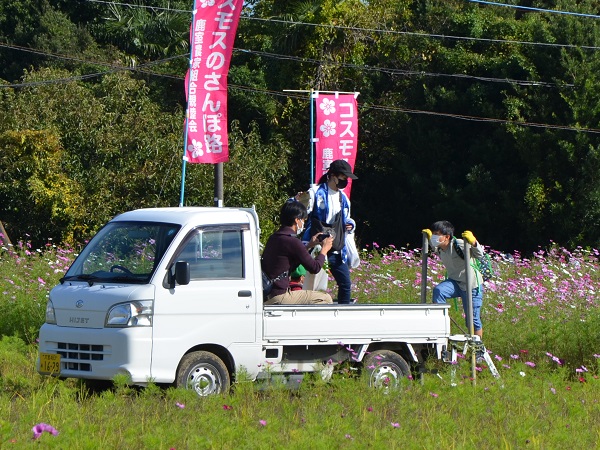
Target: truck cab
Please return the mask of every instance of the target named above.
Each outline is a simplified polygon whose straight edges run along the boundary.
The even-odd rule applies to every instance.
[[[144,384],[151,380],[158,383],[171,383],[175,381],[178,364],[187,352],[206,350],[221,356],[228,370],[235,371],[229,353],[239,354],[239,365],[257,360],[260,347],[259,323],[262,294],[258,248],[259,231],[256,213],[251,209],[205,208],[159,208],[133,211],[119,215],[102,228],[83,250],[56,287],[51,290],[46,312],[46,322],[40,329],[40,355],[38,367],[41,373],[53,373],[68,377],[109,380],[119,373],[128,375],[133,383]],[[179,285],[176,279],[178,272],[184,281]],[[203,344],[190,347],[190,342]]]

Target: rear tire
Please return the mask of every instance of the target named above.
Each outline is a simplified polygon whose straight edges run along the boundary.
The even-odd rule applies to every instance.
[[[403,379],[408,379],[411,374],[409,364],[397,353],[390,350],[378,350],[367,355],[363,361],[364,368],[367,374],[369,386],[386,390],[393,390],[399,388]]]
[[[200,397],[227,392],[230,387],[230,376],[226,366],[221,359],[212,353],[204,351],[198,351],[187,354],[183,357],[180,363],[177,373],[176,386],[194,390]]]

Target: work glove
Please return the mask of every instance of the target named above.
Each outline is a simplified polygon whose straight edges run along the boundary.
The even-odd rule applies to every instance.
[[[428,239],[431,239],[432,235],[432,231],[429,229],[423,229],[422,232],[427,234]]]
[[[475,237],[472,232],[467,230],[462,233],[462,237],[472,246],[475,246],[477,242],[477,241]]]

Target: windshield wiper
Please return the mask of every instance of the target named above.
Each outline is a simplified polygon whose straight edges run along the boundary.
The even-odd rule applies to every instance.
[[[97,276],[89,274],[78,274],[80,275],[75,275],[67,276],[60,278],[59,281],[62,285],[65,281],[77,279],[78,280],[87,281],[90,286],[92,286],[94,282],[95,281],[101,278]]]

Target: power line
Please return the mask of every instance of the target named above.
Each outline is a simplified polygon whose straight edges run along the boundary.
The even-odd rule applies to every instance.
[[[522,80],[505,78],[488,77],[464,74],[457,74],[435,73],[364,65],[299,57],[246,49],[234,48],[235,52],[247,53],[280,60],[288,60],[319,65],[323,64],[351,68],[363,71],[371,71],[390,74],[391,75],[414,76],[437,77],[445,77],[474,80],[484,82],[509,83],[524,86],[549,87],[549,88],[566,87],[573,88],[574,84],[560,84],[541,81]],[[8,44],[0,42],[0,47],[32,53],[48,57],[73,61],[88,64],[104,66],[118,71],[125,70],[132,70],[137,69],[138,72],[147,73],[156,76],[160,75],[143,69],[150,65],[160,64],[174,59],[187,58],[189,54],[182,54],[159,60],[150,62],[135,66],[121,66],[109,63],[94,61],[71,56],[53,53],[27,47],[20,46],[13,44]],[[161,75],[166,78],[178,78],[171,75],[165,74]],[[0,85],[0,87],[17,87],[14,85]]]
[[[466,0],[470,2],[490,5],[497,6],[506,7],[525,10],[537,12],[550,13],[557,14],[568,15],[598,19],[600,18],[600,15],[573,12],[558,10],[553,10],[534,7],[523,6],[519,5],[514,5],[497,2],[488,1],[480,0]]]
[[[596,134],[600,134],[600,129],[575,127],[528,122],[519,122],[506,119],[491,118],[439,112],[388,106],[366,104],[358,102],[359,109],[370,109],[382,111],[401,112],[409,114],[435,116],[461,120],[490,123],[495,123],[518,126],[581,132]],[[236,85],[228,85],[235,89],[246,91],[260,92],[266,95],[278,96],[308,101],[307,96],[303,96],[287,92],[284,93],[270,90],[266,90]]]
[[[385,73],[392,75],[418,76],[437,77],[445,77],[466,79],[470,79],[485,82],[510,83],[525,86],[556,87],[574,87],[574,84],[560,84],[541,81],[520,80],[516,79],[488,77],[464,74],[457,74],[435,73],[420,71],[414,71],[402,69],[387,68],[381,67],[322,60],[278,54],[261,51],[234,48],[234,51],[258,55],[281,60],[289,60],[316,64],[333,65],[361,70]]]
[[[55,54],[25,47],[0,43],[0,47],[2,47],[31,52],[45,56],[50,56],[90,64],[95,64],[110,67],[109,71],[51,80],[4,85],[0,85],[0,88],[11,87],[22,87],[49,84],[54,84],[87,79],[119,71],[135,71],[151,75],[183,80],[183,77],[143,70],[147,67],[178,58],[188,57],[188,55],[179,55],[155,61],[148,62],[134,67],[117,66],[112,64],[89,61],[69,56]],[[483,122],[509,124],[517,126],[536,127],[541,128],[583,132],[596,134],[600,133],[600,129],[582,128],[525,122],[517,122],[504,119],[489,118],[419,110],[376,105],[358,105],[362,108],[389,111],[403,112],[409,114],[419,114],[446,117],[456,119]],[[252,92],[256,92],[268,95],[307,100],[304,96],[268,90],[236,85],[228,85],[233,89]],[[294,59],[297,58],[284,55],[278,55],[285,59]],[[304,60],[322,63],[323,61],[300,58]],[[435,75],[452,76],[447,74],[428,74]],[[235,49],[240,51],[253,52],[249,50]],[[259,54],[268,54],[265,52],[255,52]],[[413,74],[424,74],[418,71]],[[85,0],[89,1],[100,1],[98,0]],[[355,66],[360,68],[363,66]]]
[[[150,6],[139,4],[135,4],[116,2],[112,1],[96,0],[84,0],[92,3],[97,3],[114,5],[130,7],[131,8],[142,8],[152,10],[159,10],[172,12],[187,13],[191,13],[193,10],[183,10],[171,8],[160,7]]]
[[[156,76],[162,76],[168,78],[182,78],[180,77],[174,77],[168,74],[161,74],[145,70],[145,68],[164,63],[168,61],[185,57],[188,58],[188,54],[172,56],[162,59],[131,66],[122,66],[104,62],[92,61],[72,56],[52,53],[12,44],[8,44],[0,42],[0,47],[37,54],[42,56],[78,62],[85,64],[96,65],[106,67],[111,69],[107,71],[49,80],[43,80],[39,81],[7,84],[0,84],[0,88],[19,88],[50,84],[67,83],[67,82],[83,80],[121,71],[134,71]]]
[[[359,109],[371,109],[385,111],[402,112],[408,114],[428,115],[463,120],[492,123],[509,124],[517,126],[574,131],[587,133],[600,134],[600,129],[582,128],[525,122],[518,122],[501,119],[462,115],[395,107],[376,105],[366,105],[358,103]],[[136,71],[155,76],[166,77],[183,81],[184,77],[158,73],[141,69],[147,66],[155,65],[172,59],[186,57],[189,55],[178,55],[178,56],[167,58],[162,60],[149,62],[136,67],[123,67],[106,64],[108,66],[113,68],[109,71],[60,79],[4,85],[0,85],[0,88],[13,87],[27,87],[40,85],[55,84],[81,80],[100,76],[119,71]],[[249,92],[260,93],[266,95],[307,100],[306,96],[286,92],[286,93],[265,89],[261,89],[245,86],[230,84],[228,85],[232,89]],[[12,47],[6,44],[0,44],[0,46]],[[75,60],[78,58],[67,57],[67,59]],[[43,54],[45,52],[34,51]],[[62,55],[54,55],[58,57]]]
[[[241,19],[296,25],[299,25],[323,28],[387,34],[392,34],[428,38],[471,41],[489,43],[523,45],[575,49],[600,50],[599,46],[593,46],[526,41],[484,38],[417,32],[367,28],[325,24],[320,24],[298,21],[270,18],[262,18],[242,15]],[[191,10],[185,10],[155,7],[151,6],[101,0],[85,0],[83,1],[105,4],[111,4],[133,8],[142,8],[154,10],[162,10],[183,13],[191,13]]]

